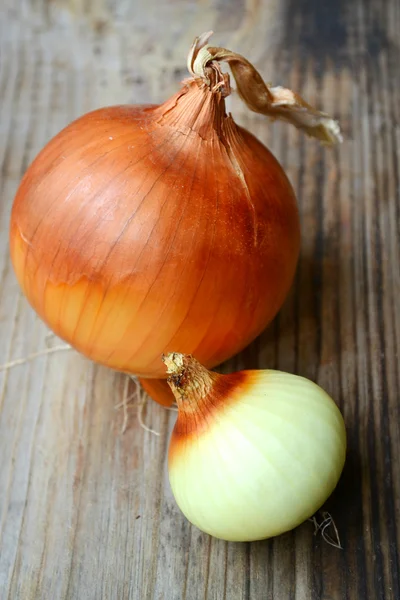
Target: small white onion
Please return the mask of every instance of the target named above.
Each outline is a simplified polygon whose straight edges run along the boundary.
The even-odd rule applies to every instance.
[[[250,541],[275,536],[295,527],[313,515],[324,503],[336,486],[344,466],[346,450],[346,433],[342,415],[333,400],[316,384],[301,377],[273,370],[245,371],[228,375],[221,375],[208,371],[191,357],[175,353],[163,357],[170,373],[169,382],[178,402],[179,414],[171,439],[169,455],[169,477],[173,493],[182,512],[198,528],[216,537],[233,541]]]

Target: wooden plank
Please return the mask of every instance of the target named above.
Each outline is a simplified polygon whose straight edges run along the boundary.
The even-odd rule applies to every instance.
[[[269,146],[283,164],[297,192],[303,235],[302,253],[294,287],[276,320],[253,344],[223,368],[272,367],[314,378],[338,401],[348,427],[349,453],[343,479],[327,506],[334,517],[344,549],[339,552],[314,535],[311,522],[273,540],[248,544],[228,543],[208,537],[187,523],[176,506],[167,480],[166,452],[176,414],[151,403],[144,412],[145,421],[160,434],[150,434],[139,425],[135,408],[130,408],[127,432],[122,435],[123,411],[114,407],[136,390],[132,381],[89,362],[72,351],[46,355],[0,374],[0,599],[48,599],[277,600],[398,600],[400,596],[400,403],[399,398],[400,296],[400,98],[399,53],[400,7],[397,1],[357,0],[353,3],[312,0],[288,0],[284,2],[176,0],[172,2],[83,0],[4,0],[0,20],[0,364],[58,343],[36,317],[19,291],[8,256],[8,223],[13,197],[26,166],[50,137],[78,115],[101,105],[134,102],[158,102],[174,92],[185,73],[186,52],[195,34],[214,27],[216,40],[255,61],[267,80],[289,85],[340,119],[346,140],[341,147],[329,152],[283,124],[270,124],[258,115],[249,114],[235,95],[228,102],[236,119]]]

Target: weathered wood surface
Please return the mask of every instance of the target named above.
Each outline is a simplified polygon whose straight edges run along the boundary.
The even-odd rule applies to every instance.
[[[343,479],[328,507],[336,522],[344,548],[339,552],[314,535],[311,522],[277,539],[253,544],[223,543],[200,533],[179,514],[168,485],[165,461],[168,439],[176,415],[152,403],[143,414],[147,423],[161,434],[157,437],[143,430],[131,408],[128,430],[121,436],[122,411],[114,408],[135,386],[123,376],[89,363],[72,351],[45,356],[0,374],[0,599],[41,599],[290,600],[400,600],[399,564],[400,508],[400,438],[399,363],[400,331],[399,190],[400,98],[399,53],[400,7],[398,1],[263,0],[170,0],[115,0],[0,0],[0,163],[2,167],[0,211],[0,364],[46,347],[46,331],[21,295],[10,265],[8,250],[8,222],[13,196],[25,168],[48,139],[76,116],[98,106],[117,103],[159,101],[171,94],[185,75],[185,56],[194,35],[213,27],[216,41],[252,58],[268,80],[292,87],[340,119],[346,140],[338,150],[326,151],[294,130],[247,112],[236,97],[230,103],[236,118],[268,144],[286,168],[298,195],[303,231],[302,254],[294,289],[277,319],[261,337],[226,368],[270,366],[306,375],[327,389],[342,407],[348,429],[349,455]]]

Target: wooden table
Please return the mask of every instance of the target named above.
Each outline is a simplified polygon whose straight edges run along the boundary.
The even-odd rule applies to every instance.
[[[231,48],[253,60],[267,80],[289,86],[340,120],[346,141],[331,152],[284,124],[271,124],[260,116],[250,114],[235,96],[229,105],[236,118],[270,147],[285,167],[298,195],[303,235],[302,253],[294,288],[278,317],[260,338],[225,368],[268,367],[304,374],[322,385],[340,404],[348,429],[348,459],[343,478],[327,508],[335,521],[344,550],[329,547],[307,522],[292,532],[270,541],[248,544],[227,543],[205,536],[187,522],[176,507],[167,481],[166,452],[175,414],[150,402],[142,417],[159,435],[146,432],[139,424],[135,404],[131,405],[127,430],[122,435],[123,411],[115,408],[126,394],[135,393],[132,380],[91,363],[71,350],[45,354],[0,373],[0,599],[265,600],[399,600],[400,472],[400,369],[399,154],[400,134],[400,5],[396,0],[340,2],[332,0],[239,0],[107,1],[99,0],[1,0],[0,161],[2,168],[0,207],[0,364],[23,357],[61,343],[50,337],[21,294],[10,264],[8,249],[8,220],[14,194],[25,168],[49,138],[78,115],[99,106],[118,103],[158,102],[172,94],[185,74],[186,53],[194,36],[213,27],[216,42]]]

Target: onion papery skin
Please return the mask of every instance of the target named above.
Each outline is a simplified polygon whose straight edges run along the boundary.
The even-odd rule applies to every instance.
[[[266,327],[279,309],[292,283],[299,251],[299,218],[293,190],[279,163],[259,141],[227,116],[221,94],[194,80],[161,106],[120,106],[96,110],[73,122],[48,143],[26,172],[16,196],[11,217],[10,238],[11,258],[19,282],[32,307],[55,333],[92,360],[118,370],[153,378],[166,377],[160,356],[171,349],[194,354],[208,367],[221,363],[247,345]]]
[[[336,487],[344,465],[346,450],[346,431],[341,413],[333,401],[319,386],[304,378],[275,371],[245,371],[226,376],[216,375],[210,392],[190,409],[184,409],[178,400],[179,414],[171,439],[169,454],[169,475],[172,491],[180,508],[189,521],[208,534],[229,541],[251,541],[276,536],[292,529],[311,517],[323,504]]]
[[[150,398],[156,401],[157,403],[167,407],[172,405],[174,402],[174,397],[172,392],[166,380],[164,379],[139,378],[139,382],[142,388],[147,394]]]

